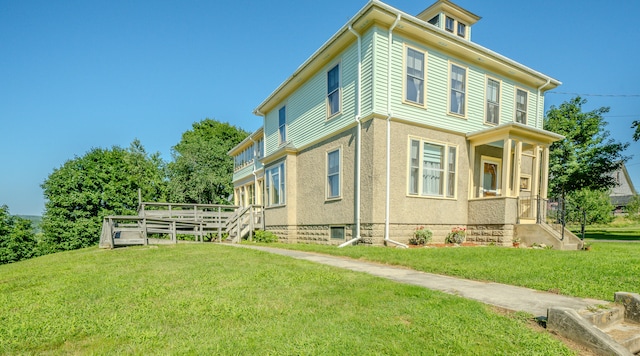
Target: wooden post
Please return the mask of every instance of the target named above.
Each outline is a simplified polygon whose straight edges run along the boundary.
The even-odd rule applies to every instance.
[[[218,238],[219,242],[221,242],[221,238],[222,232],[221,234],[222,224],[221,207],[222,206],[218,206],[218,219],[217,223],[218,231]]]
[[[249,208],[250,224],[249,241],[252,241],[254,229],[254,208],[252,204]]]
[[[115,246],[114,236],[113,225],[113,221],[111,217],[109,217],[109,231],[111,242],[111,247],[114,248]]]
[[[172,241],[176,244],[177,244],[176,227],[176,222],[174,221],[172,222],[171,223],[171,231]]]
[[[144,245],[148,245],[147,225],[146,219],[147,218],[143,216],[142,221],[142,234]]]

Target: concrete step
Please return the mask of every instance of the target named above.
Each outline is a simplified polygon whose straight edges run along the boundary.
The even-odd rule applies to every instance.
[[[574,244],[564,243],[562,245],[562,250],[578,250],[578,244]]]
[[[640,352],[640,324],[638,324],[627,322],[618,322],[601,330],[610,336],[620,344],[628,349],[632,354],[636,354]]]
[[[624,306],[617,304],[608,304],[604,305],[592,306],[591,308],[579,311],[579,314],[585,319],[598,328],[603,329],[607,327],[624,321],[624,316],[625,310]]]

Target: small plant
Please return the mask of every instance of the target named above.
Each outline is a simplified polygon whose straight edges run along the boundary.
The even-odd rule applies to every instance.
[[[446,237],[445,242],[448,243],[460,244],[465,241],[466,237],[466,228],[462,227],[456,227],[451,230],[451,231]]]
[[[592,246],[592,244],[590,243],[584,242],[586,243],[583,243],[582,251],[583,250],[587,251],[591,250]]]
[[[263,230],[257,230],[255,233],[253,238],[254,242],[266,243],[270,243],[277,242],[278,240],[277,236],[272,232]]]
[[[517,247],[516,248],[520,246],[521,240],[520,238],[516,237],[512,239],[512,240],[513,247]]]
[[[426,228],[423,226],[418,226],[414,231],[413,236],[409,238],[409,244],[412,245],[424,245],[428,243],[431,239],[432,235],[432,231],[430,229]]]

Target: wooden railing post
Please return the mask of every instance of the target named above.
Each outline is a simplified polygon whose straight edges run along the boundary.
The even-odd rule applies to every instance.
[[[218,219],[217,223],[218,227],[218,241],[221,242],[221,238],[222,234],[221,229],[222,231],[222,219],[221,210],[221,206],[218,206]]]

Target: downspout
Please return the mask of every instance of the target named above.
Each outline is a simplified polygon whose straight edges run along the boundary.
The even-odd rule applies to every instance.
[[[386,121],[386,186],[385,209],[385,220],[384,239],[385,243],[392,243],[404,248],[408,248],[408,246],[402,243],[389,239],[390,215],[390,165],[391,143],[391,137],[390,133],[391,127],[390,121],[392,116],[391,103],[391,68],[392,32],[399,22],[401,18],[401,14],[398,14],[396,20],[390,28],[388,34],[388,52],[387,95],[387,109],[388,115]]]
[[[362,62],[361,45],[361,37],[359,33],[353,29],[351,23],[348,28],[357,38],[358,54],[357,91],[356,96],[357,100],[356,113],[355,119],[357,123],[357,152],[356,156],[355,203],[355,214],[354,221],[356,228],[356,236],[352,239],[338,246],[340,248],[347,246],[361,239],[360,224],[361,219],[360,214],[361,206],[361,202],[360,198],[361,194],[361,151],[362,147],[361,142],[361,131],[362,127],[361,118],[361,66]]]
[[[547,80],[544,84],[537,88],[536,107],[536,122],[540,114],[539,101],[541,94],[541,90],[545,87],[550,84],[550,82],[551,78],[547,78]],[[539,172],[538,177],[534,177],[537,179],[541,181],[540,174],[543,171],[541,166],[543,159],[540,159],[540,162],[537,163],[539,168]],[[538,191],[534,193],[536,193],[539,200],[541,186],[540,182],[538,182]],[[542,122],[541,128],[544,129],[544,118],[541,118]],[[538,156],[538,152],[536,152],[536,157]],[[539,207],[537,213],[538,215],[539,213]]]
[[[541,89],[542,89],[548,85],[550,84],[550,78],[548,78],[545,84],[544,84],[537,88],[537,95],[538,93],[536,100],[536,121],[539,116],[539,109],[540,111],[539,104],[539,99],[541,95]],[[541,128],[545,128],[543,126],[543,124]]]
[[[257,157],[255,149],[255,147],[254,147],[253,158],[253,168],[252,173],[254,177],[254,203],[255,205],[256,204],[256,200],[255,198],[257,194],[256,195],[257,184],[257,180],[256,167]],[[249,136],[250,141],[254,144],[253,145],[255,146],[256,142],[253,140],[251,136]],[[253,204],[249,204],[252,205],[253,205]]]

